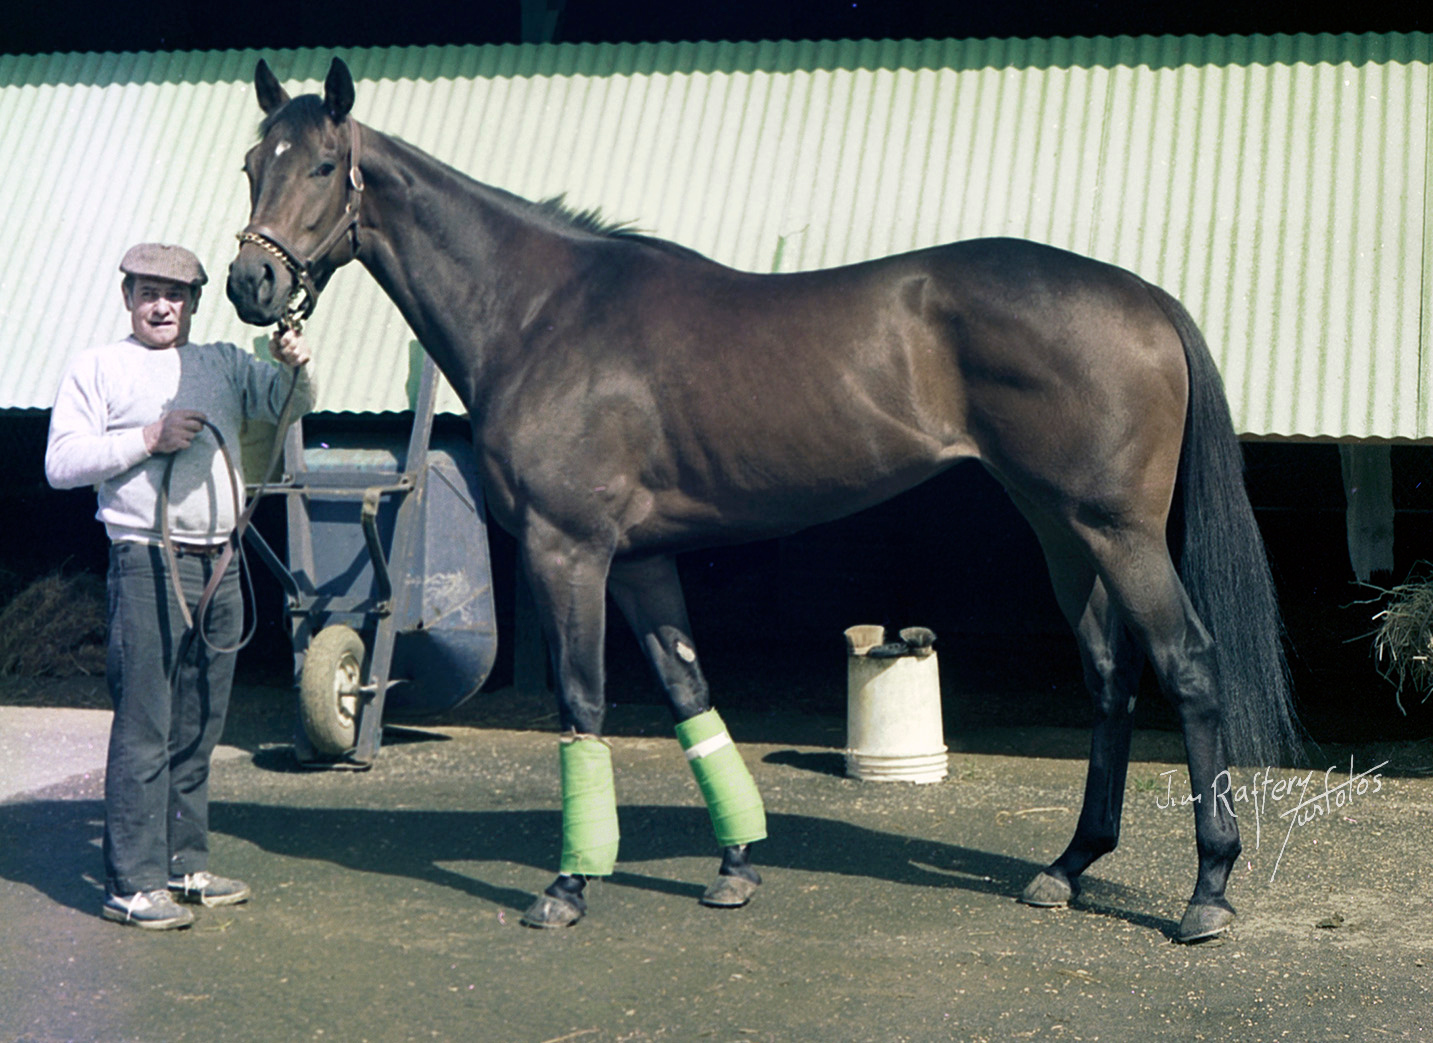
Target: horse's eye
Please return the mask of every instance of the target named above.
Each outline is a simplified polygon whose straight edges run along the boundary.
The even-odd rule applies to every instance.
[[[332,175],[336,168],[334,163],[328,161],[324,161],[317,166],[310,176],[317,177],[328,177]]]

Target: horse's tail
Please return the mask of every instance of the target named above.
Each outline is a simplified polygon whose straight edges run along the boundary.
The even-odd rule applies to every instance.
[[[1244,459],[1232,422],[1223,383],[1205,339],[1186,309],[1169,294],[1151,285],[1151,291],[1183,341],[1189,374],[1189,399],[1173,519],[1182,518],[1182,531],[1174,530],[1172,542],[1180,549],[1179,572],[1196,612],[1212,636],[1222,700],[1223,736],[1232,763],[1270,766],[1299,750],[1302,734],[1295,715],[1283,645],[1284,632],[1271,572],[1244,483]]]

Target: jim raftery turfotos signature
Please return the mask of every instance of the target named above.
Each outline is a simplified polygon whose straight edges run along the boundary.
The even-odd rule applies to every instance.
[[[1302,775],[1296,773],[1278,773],[1271,767],[1255,771],[1249,784],[1235,785],[1231,772],[1226,770],[1216,777],[1207,796],[1236,818],[1252,810],[1255,830],[1255,849],[1259,850],[1263,822],[1272,803],[1280,819],[1288,823],[1270,881],[1274,880],[1284,853],[1295,830],[1353,805],[1356,800],[1374,796],[1382,790],[1381,770],[1389,764],[1388,760],[1355,775],[1353,757],[1349,758],[1348,777],[1339,781],[1335,775],[1338,768],[1332,765],[1323,773],[1321,785],[1314,770]],[[1157,807],[1166,808],[1202,803],[1205,793],[1187,793],[1177,796],[1172,788],[1178,768],[1159,773],[1166,783],[1165,794],[1156,798]],[[1295,802],[1290,806],[1281,807],[1289,801]]]

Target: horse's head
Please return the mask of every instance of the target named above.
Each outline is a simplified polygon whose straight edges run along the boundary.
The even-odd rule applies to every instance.
[[[244,168],[250,184],[250,222],[239,236],[241,245],[228,273],[227,293],[242,320],[260,326],[283,320],[291,325],[311,312],[320,291],[334,270],[358,254],[358,223],[363,186],[360,170],[360,129],[349,114],[354,100],[353,80],[347,66],[335,57],[327,75],[323,97],[308,94],[291,100],[262,58],[254,75],[258,102],[265,115],[258,143],[247,153]]]

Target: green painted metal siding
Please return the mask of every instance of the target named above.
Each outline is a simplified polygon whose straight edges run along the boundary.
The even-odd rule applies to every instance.
[[[558,194],[742,268],[791,272],[980,235],[1028,236],[1121,264],[1179,295],[1201,323],[1222,368],[1239,430],[1259,436],[1433,439],[1428,278],[1433,242],[1428,220],[1430,66],[1433,36],[1378,35],[722,44],[558,45],[340,50],[358,78],[357,117],[405,138],[477,178],[532,198]],[[202,338],[255,342],[222,297],[222,278],[248,207],[240,163],[259,118],[249,83],[257,51],[176,54],[0,57],[0,181],[18,193],[4,220],[11,251],[0,270],[0,408],[47,407],[70,352],[127,331],[114,268],[125,247],[147,237],[193,245],[214,279],[195,324]],[[337,274],[310,327],[325,410],[378,411],[404,408],[415,356],[411,333],[372,281],[356,265]],[[290,89],[318,90],[331,52],[293,51],[265,55]]]
[[[1090,252],[1148,274],[1179,295],[1199,319],[1219,359],[1240,428],[1253,433],[1426,438],[1430,436],[1429,385],[1420,372],[1429,345],[1419,326],[1428,303],[1423,293],[1429,120],[1428,37],[1170,40],[1168,60],[1114,69],[1106,186],[1101,192]]]

